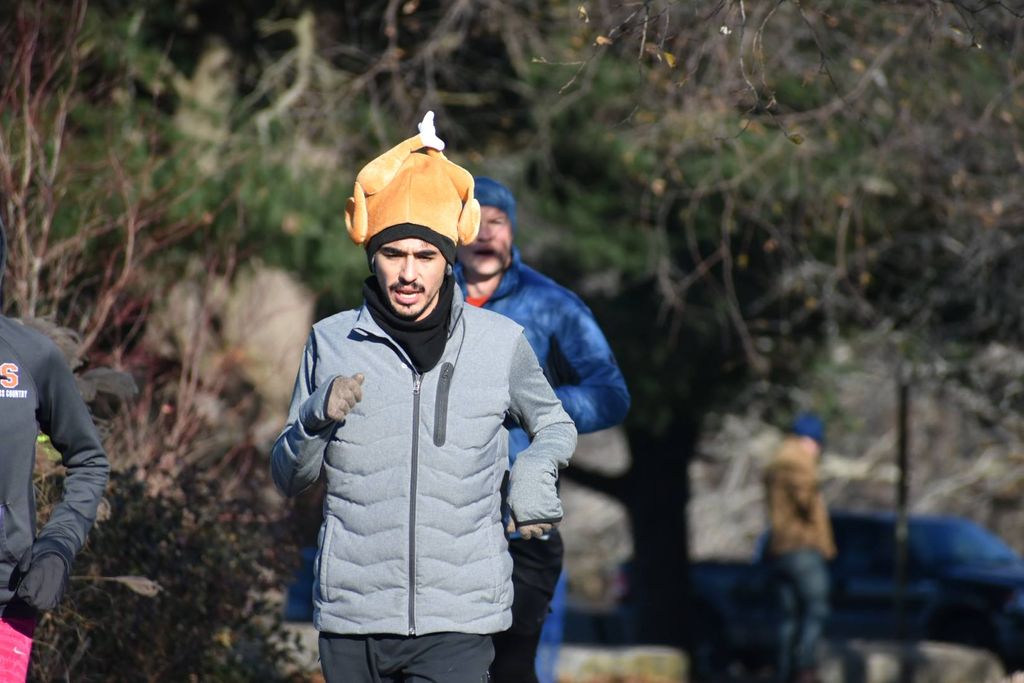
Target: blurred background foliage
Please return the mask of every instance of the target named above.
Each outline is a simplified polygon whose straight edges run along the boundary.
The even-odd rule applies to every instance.
[[[592,482],[630,503],[637,535],[637,574],[651,595],[640,599],[648,640],[677,640],[670,626],[685,604],[676,574],[686,555],[686,464],[707,411],[756,396],[767,397],[780,424],[798,405],[790,388],[839,340],[868,330],[891,333],[901,356],[958,363],[987,342],[1024,343],[1021,223],[1024,219],[1024,7],[1012,0],[802,1],[484,1],[150,0],[53,3],[17,0],[0,13],[0,211],[10,242],[5,314],[56,321],[73,333],[83,368],[106,366],[132,374],[140,396],[96,406],[116,466],[135,475],[115,479],[112,496],[143,479],[151,496],[191,497],[195,478],[229,479],[219,496],[201,498],[200,507],[246,501],[272,529],[288,508],[266,490],[265,458],[273,428],[223,427],[251,423],[258,413],[281,426],[276,404],[256,404],[236,349],[226,341],[220,298],[253,263],[285,269],[312,292],[317,317],[358,303],[366,258],[345,236],[342,211],[355,174],[367,160],[413,132],[424,111],[434,110],[451,159],[510,184],[521,202],[518,241],[528,261],[585,296],[605,328],[630,383],[635,405],[627,425],[636,462],[623,479]],[[167,322],[160,312],[181,303],[185,315]],[[664,535],[681,539],[665,556]]]

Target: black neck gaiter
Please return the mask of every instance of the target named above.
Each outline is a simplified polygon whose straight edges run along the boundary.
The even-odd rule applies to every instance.
[[[381,291],[379,283],[375,276],[371,276],[365,280],[363,290],[365,300],[370,314],[380,327],[403,348],[419,373],[424,373],[430,370],[437,364],[445,348],[453,298],[454,277],[446,274],[439,292],[435,309],[424,320],[414,321],[397,315],[392,308],[386,294]]]

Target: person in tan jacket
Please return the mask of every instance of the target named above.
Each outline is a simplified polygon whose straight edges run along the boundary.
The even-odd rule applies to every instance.
[[[819,486],[819,463],[824,437],[824,424],[815,414],[801,414],[794,422],[790,433],[784,440],[765,472],[765,487],[770,529],[768,555],[774,567],[773,574],[782,614],[778,643],[777,676],[780,683],[817,683],[817,651],[829,605],[829,578],[826,564],[836,553],[828,512]]]

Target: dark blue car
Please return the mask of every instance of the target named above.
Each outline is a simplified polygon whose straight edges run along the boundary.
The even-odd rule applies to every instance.
[[[962,517],[915,515],[909,518],[907,553],[907,579],[902,601],[903,629],[907,638],[948,641],[986,648],[999,655],[1009,669],[1024,663],[1024,560],[999,537]],[[825,630],[829,638],[897,639],[900,634],[896,569],[895,515],[888,513],[831,512],[838,553],[831,565],[831,613]],[[757,664],[772,661],[778,617],[771,582],[771,567],[757,556],[753,563],[697,562],[691,568],[691,579],[701,612],[708,614],[708,627],[693,648],[699,665],[712,668],[734,658]]]

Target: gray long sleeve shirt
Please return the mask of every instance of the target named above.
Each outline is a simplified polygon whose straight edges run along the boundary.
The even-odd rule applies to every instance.
[[[108,478],[109,465],[90,415],[78,391],[73,377],[61,353],[48,338],[0,315],[0,434],[4,435],[0,443],[0,613],[13,596],[8,586],[11,573],[33,544],[37,553],[45,549],[57,551],[69,567],[81,547],[92,524]],[[36,438],[41,431],[49,436],[67,471],[63,495],[36,539],[36,513],[32,477],[35,461]]]
[[[0,615],[13,597],[10,582],[13,571],[35,542],[35,552],[56,551],[69,567],[81,547],[92,524],[109,475],[109,465],[90,415],[78,391],[72,374],[58,348],[43,335],[0,315],[0,474]],[[62,499],[54,508],[45,526],[36,538],[36,511],[32,476],[35,462],[36,442],[40,430],[49,436],[67,471]],[[0,306],[6,258],[6,243],[3,227],[0,223]]]

